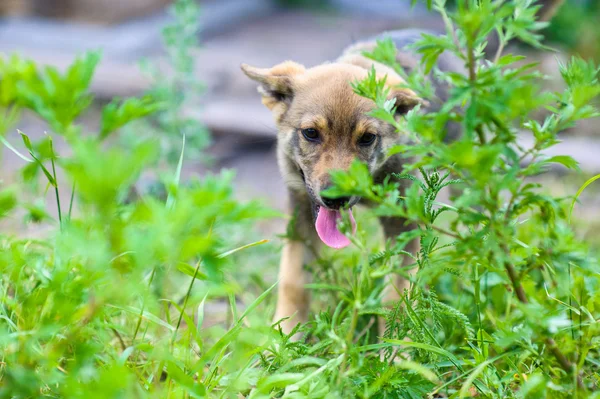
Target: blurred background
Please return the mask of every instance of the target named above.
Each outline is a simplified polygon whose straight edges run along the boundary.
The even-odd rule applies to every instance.
[[[0,0],[0,53],[5,55],[16,52],[43,64],[64,68],[86,50],[102,50],[102,59],[92,85],[98,107],[113,98],[140,95],[157,89],[164,79],[186,99],[178,110],[197,127],[190,141],[189,159],[184,164],[184,175],[189,176],[230,167],[237,171],[236,192],[242,198],[262,198],[276,209],[284,210],[287,198],[275,161],[275,130],[269,113],[262,105],[254,84],[241,73],[239,65],[243,62],[264,68],[289,59],[311,66],[336,58],[345,47],[360,39],[388,30],[414,27],[437,31],[443,31],[443,22],[420,3],[411,9],[410,0],[200,0],[197,8],[174,10],[170,0]],[[516,42],[504,51],[528,55],[528,61],[537,61],[550,89],[560,87],[558,64],[574,53],[600,61],[600,2],[593,0],[568,0],[563,2],[543,1],[544,7],[560,6],[551,24],[544,32],[548,42],[557,52],[541,52]],[[572,179],[564,179],[566,170],[558,169],[544,178],[547,188],[566,195],[573,194],[587,176],[600,172],[600,138],[593,120],[565,134],[563,143],[552,150],[557,153],[575,156],[584,171]],[[586,218],[592,225],[586,228],[587,235],[600,227],[598,201],[597,190],[592,186],[583,198]],[[23,163],[11,152],[4,150],[0,168],[0,179],[10,182]],[[18,127],[33,137],[42,135],[45,128],[39,119],[25,114]],[[283,232],[285,221],[279,218],[263,228],[268,232]],[[83,123],[92,129],[97,124],[98,113],[90,112],[84,116]],[[177,156],[181,138],[174,137],[165,147],[172,146]],[[150,127],[136,126],[125,136],[131,138]],[[9,141],[18,142],[18,135],[14,132],[8,136]]]

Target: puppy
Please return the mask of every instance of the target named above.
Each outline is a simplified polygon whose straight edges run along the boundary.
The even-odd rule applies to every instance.
[[[303,285],[308,281],[302,266],[310,260],[322,244],[338,249],[347,246],[351,241],[336,228],[342,212],[347,212],[353,225],[352,207],[361,200],[357,197],[331,199],[319,194],[331,185],[330,170],[347,170],[355,158],[366,164],[376,183],[381,183],[389,174],[402,172],[402,163],[399,155],[388,157],[389,148],[398,144],[407,144],[407,135],[399,134],[390,124],[366,115],[375,108],[374,102],[354,93],[350,83],[365,78],[373,66],[378,78],[386,77],[390,97],[395,99],[397,108],[396,117],[401,118],[419,103],[426,104],[410,89],[398,87],[405,81],[392,69],[365,57],[362,53],[376,48],[376,37],[348,47],[336,61],[308,68],[290,60],[269,68],[259,68],[243,64],[241,69],[248,77],[257,82],[263,104],[272,111],[278,131],[277,140],[278,163],[288,189],[291,212],[297,212],[294,236],[300,238],[287,240],[281,258],[275,322],[288,317],[282,324],[283,332],[290,332],[298,322],[307,322],[309,297]],[[418,30],[388,32],[377,38],[390,37],[398,47],[397,60],[408,73],[419,64],[418,56],[406,50],[406,46],[421,37]],[[385,217],[380,219],[386,239],[393,239],[402,232],[414,228],[401,219]],[[462,70],[461,62],[443,53],[438,64],[441,69]],[[433,78],[437,96],[443,101],[447,96],[447,89]],[[401,291],[410,284],[404,279],[399,279],[393,284]],[[412,242],[407,250],[413,252],[418,251],[418,242]],[[390,289],[387,300],[393,299],[394,289]],[[409,258],[404,260],[405,264],[413,263]]]

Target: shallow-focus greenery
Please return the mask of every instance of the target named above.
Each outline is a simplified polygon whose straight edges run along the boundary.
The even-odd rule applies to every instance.
[[[558,10],[545,33],[548,40],[552,43],[558,44],[572,52],[581,56],[595,59],[596,61],[600,60],[600,27],[597,25],[600,18],[600,4],[594,0],[578,0],[576,1],[564,1]]]
[[[496,29],[504,42],[516,37],[536,46],[540,38],[530,1],[465,1],[447,15],[440,0],[433,5],[447,23],[447,34],[440,37],[425,36],[413,46],[422,56],[422,67],[406,77],[410,87],[431,103],[436,101],[424,75],[431,71],[451,86],[450,99],[438,112],[423,114],[417,109],[397,121],[383,86],[372,73],[364,82],[354,82],[355,91],[379,105],[372,115],[392,123],[413,143],[393,149],[407,159],[405,173],[395,177],[407,181],[409,189],[401,193],[395,180],[374,186],[364,166],[356,162],[350,171],[332,173],[336,185],[328,195],[358,194],[378,205],[372,210],[357,209],[358,227],[352,246],[341,251],[326,251],[308,268],[313,272],[311,321],[286,336],[270,320],[274,299],[273,287],[264,277],[264,253],[277,254],[277,245],[251,233],[254,221],[275,215],[256,203],[234,201],[230,173],[180,183],[179,179],[190,130],[181,131],[177,165],[157,173],[162,153],[156,136],[141,137],[124,149],[111,138],[136,119],[167,112],[173,104],[158,94],[106,104],[99,127],[93,133],[76,122],[93,100],[87,90],[99,55],[82,56],[66,73],[41,68],[16,56],[0,60],[0,138],[22,163],[21,180],[42,182],[37,193],[54,196],[60,211],[29,206],[22,183],[0,186],[0,218],[17,218],[19,214],[50,227],[40,237],[0,234],[0,398],[58,397],[331,398],[363,397],[384,398],[462,397],[515,398],[598,398],[598,322],[600,315],[599,264],[585,242],[579,241],[567,220],[571,199],[551,196],[530,180],[556,163],[577,169],[576,161],[566,156],[544,157],[543,150],[557,144],[557,134],[581,119],[599,116],[589,104],[600,92],[597,66],[575,58],[560,68],[567,87],[563,93],[544,93],[536,70],[517,56],[499,54],[493,62],[483,59],[484,38]],[[383,246],[375,219],[378,215],[403,216],[419,227]],[[399,274],[411,279],[411,287],[396,305],[383,308],[381,297],[389,274]],[[20,111],[34,112],[50,124],[52,131],[35,141],[33,132],[15,133]],[[167,198],[130,193],[143,172],[162,176]],[[450,51],[465,61],[466,74],[440,72],[435,65],[441,52]],[[394,65],[394,44],[383,40],[371,57]],[[446,124],[452,121],[461,126],[462,136],[451,144],[444,141]],[[420,272],[411,276],[401,264],[404,257],[412,257]],[[531,134],[535,140],[531,149],[518,145],[517,134]],[[419,253],[404,252],[411,239],[421,240]],[[69,150],[58,154],[54,143],[64,140]],[[174,113],[162,121],[170,127],[178,113]],[[378,318],[386,319],[385,330],[378,331]],[[540,109],[546,110],[544,120],[534,120]],[[303,336],[298,342],[290,338],[298,332]]]

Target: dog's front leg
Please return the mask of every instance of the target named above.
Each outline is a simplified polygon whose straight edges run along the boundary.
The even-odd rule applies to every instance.
[[[306,272],[303,270],[305,246],[301,241],[288,240],[283,249],[280,265],[279,276],[278,296],[274,323],[284,318],[289,317],[287,320],[283,321],[281,325],[283,332],[287,334],[294,328],[296,324],[306,322],[308,313],[309,297],[304,286],[306,283]]]
[[[296,214],[295,222],[292,227],[292,237],[288,237],[284,246],[280,263],[278,293],[278,297],[274,322],[277,322],[284,318],[289,318],[282,322],[281,326],[284,333],[290,333],[296,325],[307,321],[309,306],[309,295],[305,287],[309,278],[308,274],[304,269],[304,265],[312,260],[317,250],[317,242],[310,202],[304,198],[298,198],[292,193],[290,205]]]

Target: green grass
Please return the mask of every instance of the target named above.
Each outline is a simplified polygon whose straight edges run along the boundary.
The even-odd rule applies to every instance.
[[[600,92],[597,66],[575,58],[560,68],[567,87],[563,93],[545,93],[534,69],[513,67],[516,58],[504,56],[495,63],[484,61],[481,49],[488,31],[496,28],[505,42],[516,36],[537,46],[540,39],[532,8],[525,1],[491,2],[469,2],[448,15],[439,1],[433,7],[445,17],[449,32],[439,38],[425,37],[415,46],[424,56],[424,65],[406,78],[414,92],[430,96],[423,74],[430,67],[451,85],[449,109],[427,114],[412,111],[398,120],[375,75],[353,85],[357,92],[378,104],[375,114],[411,137],[413,145],[397,149],[406,155],[407,189],[402,192],[393,180],[375,186],[364,166],[356,162],[349,171],[333,173],[333,195],[362,195],[377,205],[357,212],[358,228],[353,245],[342,251],[325,251],[306,267],[313,273],[310,321],[286,336],[272,320],[277,280],[274,276],[281,239],[257,235],[256,221],[281,216],[257,203],[235,201],[230,172],[183,182],[179,176],[189,150],[200,151],[206,140],[195,124],[177,119],[182,104],[172,96],[172,86],[140,98],[106,104],[98,132],[84,132],[79,120],[93,102],[88,87],[99,55],[83,55],[64,74],[17,57],[0,59],[0,131],[6,150],[20,153],[22,181],[0,188],[0,217],[13,218],[20,212],[30,212],[29,220],[40,220],[39,211],[26,205],[28,181],[44,182],[37,193],[43,199],[45,185],[56,194],[58,219],[46,221],[53,227],[41,238],[0,234],[0,398],[273,398],[427,398],[598,398],[600,280],[596,249],[580,237],[568,218],[572,197],[564,198],[531,181],[556,161],[572,168],[577,164],[569,157],[544,158],[543,150],[557,143],[557,134],[580,120],[599,116],[590,104]],[[177,41],[188,21],[188,0],[177,2],[179,29],[167,30],[172,55],[179,55],[180,78],[185,80],[189,41]],[[20,110],[33,111],[53,128],[41,141],[14,133]],[[418,228],[384,244],[376,217],[380,215],[398,215],[417,224]],[[381,298],[389,276],[404,275],[414,266],[420,267],[396,304],[384,308]],[[434,66],[442,49],[463,58],[469,72],[464,75],[439,72]],[[141,192],[132,197],[132,188],[142,173],[158,176],[165,195]],[[154,117],[162,128],[132,140],[127,130]],[[463,135],[455,143],[443,143],[443,128],[450,119],[462,125]],[[383,41],[371,57],[394,64],[394,44]],[[526,131],[535,138],[530,149],[517,146],[515,132]],[[56,154],[51,140],[64,137],[70,152]],[[422,243],[418,253],[405,253],[406,244],[416,238]],[[540,108],[549,111],[545,120],[534,120]],[[439,198],[449,185],[454,187],[450,198]],[[533,157],[532,164],[521,166],[523,157]],[[386,321],[384,331],[377,330],[380,318]],[[165,173],[165,159],[174,161]],[[105,140],[118,135],[130,140]],[[414,264],[402,267],[405,256]]]

